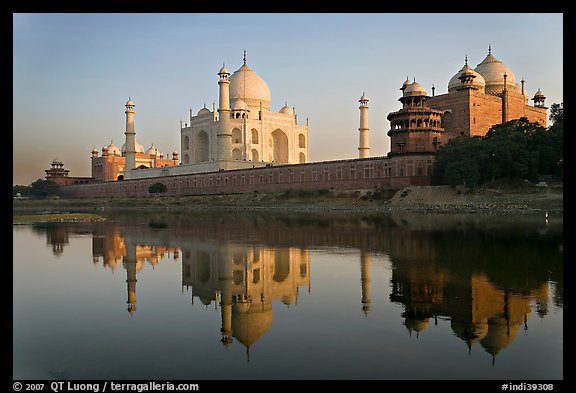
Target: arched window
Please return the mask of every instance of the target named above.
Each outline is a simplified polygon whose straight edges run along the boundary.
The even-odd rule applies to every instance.
[[[422,126],[422,121],[423,120],[419,119],[417,121],[417,128],[421,128]]]
[[[188,150],[189,148],[189,138],[188,136],[184,136],[183,142],[183,146],[182,150]]]
[[[236,128],[235,127],[232,131],[232,143],[240,143],[242,142],[242,138],[240,129]]]
[[[299,146],[300,148],[304,148],[306,147],[306,143],[305,136],[303,134],[299,134],[298,138],[299,142]]]
[[[301,152],[300,154],[299,152],[299,163],[306,163],[306,158],[305,154]]]
[[[252,157],[252,161],[255,162],[259,161],[259,155],[258,150],[254,149],[252,149],[251,153]]]
[[[256,129],[252,129],[251,132],[251,136],[252,144],[259,144],[259,138],[258,131]]]
[[[234,148],[232,152],[232,156],[233,160],[241,160],[241,150],[237,148]]]
[[[184,164],[189,164],[189,156],[190,155],[186,154],[184,156]]]

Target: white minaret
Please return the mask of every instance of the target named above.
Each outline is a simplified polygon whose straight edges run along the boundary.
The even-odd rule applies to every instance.
[[[136,154],[135,141],[134,118],[134,104],[129,97],[129,99],[125,105],[127,110],[125,111],[126,117],[126,129],[125,133],[126,137],[125,165],[124,177],[129,179],[131,172],[129,171],[136,168]]]
[[[363,94],[359,101],[360,103],[359,110],[360,108],[360,116],[359,139],[359,148],[358,146],[359,154],[359,158],[369,158],[369,141],[368,130],[369,132],[368,123],[368,98]]]
[[[230,128],[230,102],[229,95],[230,83],[228,79],[230,73],[224,64],[218,74],[220,76],[219,85],[219,125],[217,133],[217,160],[231,160],[231,142],[232,136]]]

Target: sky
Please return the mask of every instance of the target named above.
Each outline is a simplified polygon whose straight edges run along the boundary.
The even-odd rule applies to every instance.
[[[54,158],[61,159],[70,176],[91,176],[90,158],[93,147],[99,150],[113,141],[119,148],[124,142],[126,100],[134,100],[136,139],[147,149],[152,143],[163,153],[180,152],[180,121],[187,123],[189,108],[195,113],[205,105],[211,109],[213,101],[218,103],[218,72],[224,62],[232,73],[242,66],[243,50],[247,51],[247,64],[266,81],[271,91],[271,110],[277,112],[285,103],[296,108],[299,124],[309,123],[309,162],[358,158],[359,99],[364,92],[369,99],[370,156],[385,156],[390,150],[387,114],[400,109],[400,87],[407,77],[422,84],[429,94],[434,84],[436,95],[447,93],[448,80],[464,65],[465,55],[473,68],[485,58],[491,44],[492,54],[512,70],[518,83],[523,78],[530,98],[539,88],[546,94],[546,106],[563,102],[563,14],[559,13],[365,13],[132,13],[14,13],[13,18],[13,184],[27,185],[43,176]]]

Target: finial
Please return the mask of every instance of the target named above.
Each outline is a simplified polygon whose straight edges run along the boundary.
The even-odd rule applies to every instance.
[[[465,57],[465,64],[467,67],[467,54]]]
[[[489,48],[488,49],[490,55],[491,53],[491,44],[489,44]]]
[[[246,50],[244,50],[243,60],[244,66],[246,63]]]
[[[364,90],[362,95],[365,96],[365,92]]]
[[[285,101],[285,106],[287,106],[287,101]]]
[[[413,79],[413,82],[415,82],[415,76]]]
[[[204,101],[204,105],[203,108],[206,108],[206,103]]]
[[[225,68],[225,62],[223,62],[223,68]]]

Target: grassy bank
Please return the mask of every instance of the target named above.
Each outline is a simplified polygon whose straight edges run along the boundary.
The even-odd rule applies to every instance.
[[[167,210],[174,211],[235,210],[332,211],[388,211],[399,210],[428,212],[511,213],[548,212],[555,215],[561,215],[563,211],[563,183],[551,184],[546,187],[538,187],[528,182],[497,182],[472,189],[460,187],[440,186],[411,186],[397,191],[385,190],[339,191],[329,190],[310,191],[302,190],[290,190],[279,193],[261,193],[191,196],[174,197],[154,196],[143,198],[92,198],[70,199],[28,200],[14,200],[13,205],[14,216],[40,212],[49,213],[89,213],[112,212],[116,210]]]

